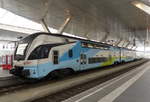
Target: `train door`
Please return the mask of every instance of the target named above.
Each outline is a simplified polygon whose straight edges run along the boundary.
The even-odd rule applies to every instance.
[[[38,58],[37,59],[37,67],[39,74],[39,76],[44,76],[48,73],[47,72],[48,67],[46,65],[49,59],[48,58],[51,47],[51,46],[46,45],[48,46],[44,45],[42,46],[41,47],[40,45],[39,50],[37,54]],[[53,52],[55,59],[57,56],[56,55],[58,52],[59,51],[55,51]],[[58,63],[56,59],[54,62],[56,63],[54,64]]]
[[[119,53],[120,59],[120,64],[122,61],[122,52],[123,54],[122,50],[123,52],[122,48],[118,48],[120,49],[120,55]]]
[[[59,52],[56,50],[54,50],[53,53],[53,64],[55,65],[59,64]]]
[[[87,62],[87,58],[86,54],[82,53],[80,55],[80,68],[81,70],[86,69]]]
[[[112,64],[112,60],[114,57],[115,52],[110,50],[105,50],[106,56],[104,57],[107,57],[109,62],[108,61],[108,65],[111,65]]]

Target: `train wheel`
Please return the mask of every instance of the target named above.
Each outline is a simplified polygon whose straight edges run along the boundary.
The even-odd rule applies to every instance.
[[[120,63],[117,61],[113,63],[116,65]]]
[[[124,59],[122,62],[123,63],[125,63]]]
[[[114,65],[118,64],[116,63],[118,62],[114,62]]]
[[[119,64],[121,63],[117,61],[117,64]]]
[[[60,71],[58,70],[56,70],[52,72],[51,71],[50,76],[52,78],[56,78],[60,77]]]
[[[74,73],[74,72],[71,68],[67,68],[63,70],[62,69],[62,74],[66,75],[70,75]]]
[[[66,76],[70,75],[75,71],[71,70],[73,69],[67,68],[66,69],[56,70],[52,72],[51,72],[50,76],[53,78],[64,78]]]

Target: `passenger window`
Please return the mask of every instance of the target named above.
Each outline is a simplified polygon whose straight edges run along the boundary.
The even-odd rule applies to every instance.
[[[99,63],[104,62],[106,62],[108,59],[106,57],[93,57],[88,59],[89,61],[88,60],[89,64]]]
[[[86,43],[82,43],[82,47],[88,47],[88,44]]]
[[[98,45],[97,44],[95,48],[100,49],[100,46]]]
[[[90,48],[93,48],[93,44],[88,44],[89,49]]]
[[[69,50],[68,54],[70,58],[73,57],[73,51],[71,50]]]
[[[58,51],[54,50],[56,51],[53,51],[53,64],[58,64],[59,63],[58,59],[59,61],[59,55]]]

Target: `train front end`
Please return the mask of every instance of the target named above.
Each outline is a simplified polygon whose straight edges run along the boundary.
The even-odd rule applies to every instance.
[[[36,64],[35,62],[37,61],[32,61],[32,62],[26,59],[28,54],[28,52],[30,48],[32,45],[32,43],[36,36],[37,38],[38,34],[36,35],[31,35],[25,38],[20,41],[19,41],[14,53],[13,67],[10,71],[10,74],[14,74],[13,75],[25,78],[36,78],[37,76],[37,69]],[[33,65],[35,66],[31,68],[32,65]],[[30,68],[28,67],[29,65],[30,67]]]

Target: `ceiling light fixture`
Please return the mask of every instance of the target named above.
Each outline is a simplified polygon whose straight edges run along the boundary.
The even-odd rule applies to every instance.
[[[150,14],[150,7],[147,5],[141,2],[137,1],[133,1],[132,4],[143,11],[148,14]]]

